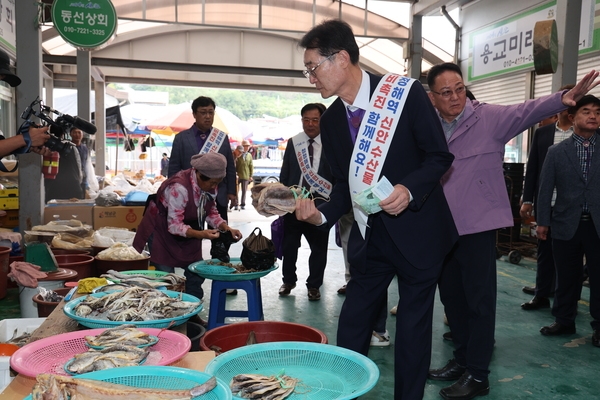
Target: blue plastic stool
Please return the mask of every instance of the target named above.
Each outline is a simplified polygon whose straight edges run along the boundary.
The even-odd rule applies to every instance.
[[[236,281],[220,281],[212,280],[209,314],[208,325],[208,329],[212,329],[225,324],[225,318],[230,317],[246,317],[250,321],[257,321],[264,320],[261,289],[260,278],[255,279]],[[248,306],[248,310],[226,310],[226,293],[227,289],[236,289],[243,290],[247,293]]]

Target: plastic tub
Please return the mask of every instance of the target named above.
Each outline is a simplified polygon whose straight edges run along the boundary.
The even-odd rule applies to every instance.
[[[51,248],[52,253],[56,256],[57,255],[66,255],[70,254],[77,255],[90,255],[90,250],[76,249],[69,249],[55,248]]]
[[[86,278],[90,277],[94,277],[98,276],[95,266],[95,262],[94,258],[90,255],[82,254],[64,254],[60,255],[56,254],[55,257],[59,268],[66,268],[74,270],[77,272],[77,280]]]
[[[188,321],[186,327],[187,335],[191,342],[192,343],[190,351],[200,351],[200,341],[203,336],[206,332],[206,328],[201,325],[197,323]]]
[[[44,301],[39,293],[32,297],[32,299],[35,304],[36,302],[38,315],[41,318],[48,317],[54,310],[59,303],[60,302],[50,302]],[[61,288],[59,289],[53,289],[56,293],[64,297],[72,288]]]
[[[327,336],[321,331],[315,328],[305,325],[293,323],[273,321],[254,321],[252,322],[244,322],[229,324],[207,331],[200,341],[201,350],[208,351],[213,346],[220,348],[222,352],[241,347],[246,345],[250,332],[254,331],[257,343],[294,341],[309,342],[328,344]]]
[[[149,257],[143,259],[135,260],[101,260],[96,255],[95,260],[96,271],[99,276],[105,273],[109,270],[121,271],[140,270],[148,270],[150,259]]]
[[[22,318],[38,318],[37,304],[33,302],[33,297],[39,293],[38,288],[31,288],[27,287],[19,286],[19,295],[21,315]],[[59,289],[64,287],[64,280],[55,280],[53,281],[38,281],[38,286],[53,290]]]

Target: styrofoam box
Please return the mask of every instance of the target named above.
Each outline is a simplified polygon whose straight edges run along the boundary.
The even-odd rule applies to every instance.
[[[47,318],[20,318],[18,319],[5,319],[0,321],[0,342],[6,342],[15,336],[19,336],[25,333],[31,333],[37,329]],[[0,394],[8,386],[13,379],[10,374],[10,357],[6,356],[0,356]]]

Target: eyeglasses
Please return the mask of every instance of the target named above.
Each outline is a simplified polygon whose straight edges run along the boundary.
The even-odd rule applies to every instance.
[[[446,99],[450,98],[454,93],[458,96],[459,96],[466,93],[466,86],[462,86],[457,88],[453,91],[448,89],[441,91],[443,92],[438,92],[431,90],[430,91],[441,96]]]
[[[310,79],[310,76],[316,77],[316,73],[315,72],[318,67],[325,62],[338,53],[340,51],[336,51],[317,64],[317,65],[309,69],[302,71],[303,75],[308,79]]]
[[[302,122],[307,124],[310,123],[318,124],[320,120],[319,118],[302,118]]]

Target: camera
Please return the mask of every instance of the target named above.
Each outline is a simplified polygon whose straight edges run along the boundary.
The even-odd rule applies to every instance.
[[[70,115],[61,113],[43,104],[38,96],[23,112],[20,117],[26,121],[20,127],[19,131],[28,130],[30,126],[40,127],[30,119],[33,115],[46,123],[40,126],[51,126],[48,132],[50,137],[45,146],[54,151],[64,154],[72,150],[72,142],[62,140],[62,137],[73,128],[77,128],[89,134],[95,134],[97,129],[93,124],[76,116],[74,117]],[[52,119],[51,114],[56,114],[56,118]]]

